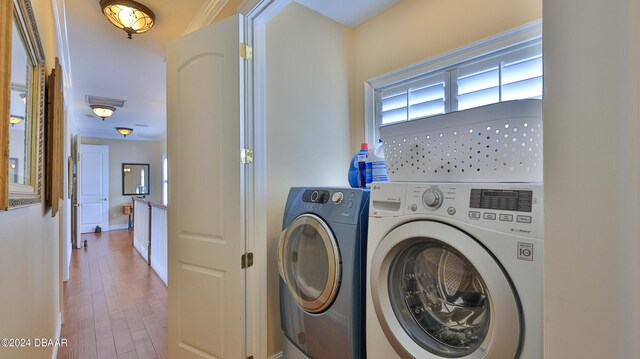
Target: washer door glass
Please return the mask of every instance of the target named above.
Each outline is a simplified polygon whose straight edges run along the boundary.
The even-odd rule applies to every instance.
[[[338,291],[340,279],[340,259],[338,247],[332,232],[325,222],[315,215],[305,214],[296,218],[282,233],[278,248],[278,258],[280,274],[294,300],[307,312],[318,313],[327,309],[332,303]]]
[[[438,355],[458,357],[465,356],[477,350],[489,332],[491,309],[487,287],[475,267],[458,251],[445,243],[431,239],[426,239],[410,246],[399,252],[392,261],[388,281],[389,294],[396,317],[404,328],[420,346]]]
[[[369,287],[374,310],[381,328],[389,342],[402,357],[429,358],[462,358],[469,359],[517,357],[522,340],[522,318],[518,297],[506,273],[495,257],[475,239],[459,229],[443,223],[424,220],[401,224],[385,235],[370,254]],[[506,236],[501,243],[510,244]]]

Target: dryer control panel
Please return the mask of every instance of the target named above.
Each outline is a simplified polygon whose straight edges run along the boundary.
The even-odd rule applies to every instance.
[[[302,196],[302,201],[308,203],[326,203],[329,199],[330,196],[329,191],[325,190],[305,190]]]
[[[543,188],[541,184],[531,183],[375,183],[372,188],[371,197],[370,216],[379,217],[421,215],[436,219],[447,219],[459,221],[502,232],[537,238],[543,238]]]

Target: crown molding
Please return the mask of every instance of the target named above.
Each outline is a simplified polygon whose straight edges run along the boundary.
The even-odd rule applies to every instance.
[[[211,24],[224,7],[230,0],[205,0],[198,11],[189,24],[184,30],[183,35],[185,35],[192,32]]]
[[[56,35],[58,48],[57,55],[64,71],[63,76],[64,87],[67,89],[71,89],[71,72],[72,74],[71,66],[69,46],[67,26],[66,8],[66,4],[65,0],[51,0],[51,4],[55,28],[56,28]]]

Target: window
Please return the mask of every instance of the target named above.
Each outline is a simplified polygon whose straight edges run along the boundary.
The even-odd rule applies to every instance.
[[[480,106],[503,101],[528,98],[542,98],[543,73],[542,50],[542,23],[537,21],[484,40],[466,47],[366,82],[365,87],[365,110],[367,141],[375,144],[379,138],[378,130],[381,125],[417,119]]]
[[[447,73],[438,73],[433,75],[427,75],[416,80],[406,82],[399,85],[379,90],[379,97],[380,97],[378,114],[382,124],[392,123],[402,121],[415,119],[447,112],[445,90],[448,86]]]
[[[166,153],[162,155],[162,204],[166,206],[167,204],[168,206],[168,161]]]

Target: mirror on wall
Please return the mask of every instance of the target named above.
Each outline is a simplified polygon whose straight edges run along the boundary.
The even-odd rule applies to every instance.
[[[122,178],[123,188],[122,195],[149,195],[149,187],[150,179],[149,164],[129,163],[122,163]]]
[[[43,155],[43,136],[45,76],[43,51],[29,0],[9,0],[0,7],[0,81],[0,168],[4,168],[0,173],[0,209],[7,209],[40,203],[42,199]]]
[[[11,78],[10,93],[10,109],[9,114],[10,118],[9,139],[10,143],[9,154],[10,159],[9,174],[9,184],[31,185],[31,180],[29,173],[29,140],[31,140],[27,130],[30,124],[30,120],[27,110],[27,85],[32,67],[33,67],[29,60],[26,46],[15,20],[12,24]]]

